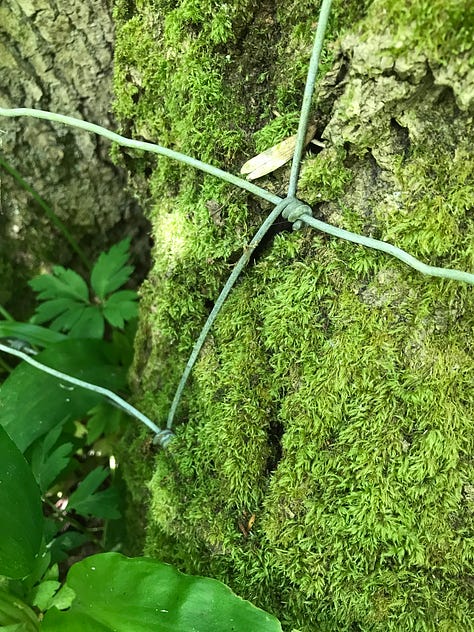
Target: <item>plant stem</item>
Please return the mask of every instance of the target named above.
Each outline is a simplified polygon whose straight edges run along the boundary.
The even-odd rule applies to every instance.
[[[89,538],[91,542],[103,549],[102,542],[97,537],[93,535],[93,530],[84,526],[77,520],[72,517],[65,511],[59,509],[52,501],[47,498],[43,498],[43,500],[53,511],[54,517],[58,519],[61,523],[68,523],[72,526],[79,531],[83,533]],[[104,527],[100,527],[97,531],[102,531]]]
[[[28,192],[43,210],[49,219],[64,236],[69,243],[72,249],[74,250],[88,270],[91,270],[91,265],[86,255],[65,225],[57,215],[41,196],[26,182],[18,171],[3,158],[0,153],[0,164],[17,182],[22,188]]]
[[[0,316],[1,314],[4,318],[6,320],[10,321],[14,321],[14,319],[8,311],[0,304]]]

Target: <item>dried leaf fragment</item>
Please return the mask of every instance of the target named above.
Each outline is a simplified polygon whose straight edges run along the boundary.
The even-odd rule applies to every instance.
[[[253,180],[262,177],[274,171],[282,166],[292,158],[295,150],[297,134],[295,134],[285,139],[279,143],[252,158],[243,165],[240,171],[241,174],[247,174],[247,180]],[[316,125],[309,125],[305,139],[305,147],[312,139],[316,131]]]

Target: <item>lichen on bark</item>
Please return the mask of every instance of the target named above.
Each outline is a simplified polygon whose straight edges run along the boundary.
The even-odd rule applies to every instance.
[[[135,449],[122,462],[137,503],[150,494],[145,550],[187,570],[219,577],[244,596],[280,616],[287,630],[472,630],[473,424],[474,420],[472,329],[474,319],[472,287],[423,276],[385,255],[308,230],[276,234],[233,291],[199,358],[177,419],[176,436],[169,449],[144,464],[139,431],[131,430],[122,444],[124,454],[133,435]],[[467,46],[474,31],[472,20],[464,19],[462,35],[455,33],[468,3],[376,0],[370,4],[336,2],[313,112],[324,150],[306,155],[298,194],[315,206],[322,219],[394,243],[435,265],[474,270],[473,178],[472,67],[465,63]],[[294,130],[318,3],[263,3],[257,8],[245,2],[226,3],[228,15],[223,16],[212,1],[170,4],[157,1],[117,3],[117,111],[133,129],[236,172],[264,135],[270,145]],[[151,166],[150,192],[153,198],[154,267],[142,290],[142,312],[132,379],[139,403],[162,423],[191,346],[237,256],[269,210],[266,205],[211,179],[175,166],[138,161],[137,189],[143,188],[145,171]],[[289,177],[287,167],[261,181],[263,186],[282,193]],[[274,110],[287,119],[276,124]]]

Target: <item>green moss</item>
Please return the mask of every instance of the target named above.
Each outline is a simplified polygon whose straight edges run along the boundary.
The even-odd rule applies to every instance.
[[[124,440],[122,461],[136,502],[151,497],[145,550],[190,572],[216,576],[242,595],[280,616],[286,629],[341,631],[465,631],[473,629],[472,564],[474,411],[472,329],[474,324],[473,293],[465,284],[424,277],[388,256],[307,230],[276,235],[233,290],[200,355],[177,416],[176,437],[167,451],[143,463],[142,438]],[[472,120],[457,104],[469,77],[456,73],[459,35],[452,35],[460,3],[433,3],[425,20],[417,3],[374,0],[373,6],[336,2],[328,40],[343,34],[343,56],[334,44],[325,50],[324,64],[332,72],[318,84],[321,101],[313,112],[327,147],[304,161],[299,191],[326,221],[393,242],[435,265],[474,269]],[[236,172],[246,159],[294,132],[316,13],[315,2],[264,3],[255,8],[248,3],[120,1],[117,6],[117,112],[136,132]],[[235,261],[268,211],[268,206],[215,180],[161,160],[157,163],[133,159],[141,187],[149,165],[149,214],[153,224],[154,266],[142,290],[141,319],[132,378],[140,405],[162,425],[192,345]],[[421,58],[438,64],[443,50],[447,88],[437,85]],[[264,185],[281,193],[285,189],[288,168],[266,178]],[[443,18],[450,47],[445,46],[440,25]],[[415,50],[412,66],[404,51]],[[343,31],[352,25],[358,36]]]
[[[398,54],[415,49],[422,51],[429,57],[432,62],[445,64],[459,56],[472,51],[472,40],[474,29],[474,17],[470,0],[422,0],[401,2],[382,0],[375,0],[370,6],[367,34],[381,33],[388,27],[392,32],[392,38]]]

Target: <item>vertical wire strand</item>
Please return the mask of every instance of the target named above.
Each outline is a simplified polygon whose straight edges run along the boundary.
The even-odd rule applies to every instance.
[[[305,144],[305,139],[307,131],[311,105],[314,89],[324,38],[329,16],[332,0],[323,0],[319,16],[307,78],[305,87],[298,129],[296,145],[291,168],[290,179],[287,197],[295,197],[296,193],[302,157]]]

